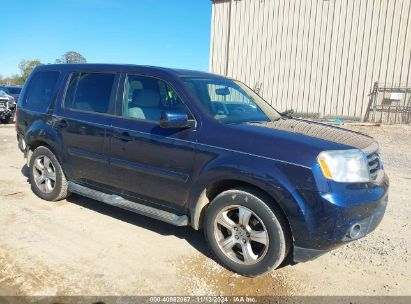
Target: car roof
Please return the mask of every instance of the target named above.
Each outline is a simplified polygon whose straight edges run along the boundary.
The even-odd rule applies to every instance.
[[[103,70],[107,71],[111,70],[118,71],[131,72],[141,70],[156,72],[161,72],[175,75],[181,77],[193,77],[210,78],[221,77],[225,78],[224,76],[202,71],[191,70],[185,69],[179,69],[163,67],[152,66],[144,65],[122,64],[95,64],[88,63],[84,64],[51,64],[39,66],[35,69],[45,71],[49,70],[50,71],[54,70],[65,71],[86,69],[89,70]]]

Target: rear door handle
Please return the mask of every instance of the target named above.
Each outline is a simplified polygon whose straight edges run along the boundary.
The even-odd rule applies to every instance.
[[[121,134],[117,134],[113,136],[119,139],[124,142],[128,142],[132,140],[132,138],[128,132],[122,132]]]

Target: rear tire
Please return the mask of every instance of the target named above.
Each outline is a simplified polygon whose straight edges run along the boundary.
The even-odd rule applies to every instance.
[[[279,209],[275,205],[271,208],[267,205],[269,198],[259,192],[249,188],[239,188],[223,192],[216,197],[206,209],[204,227],[207,240],[211,250],[218,261],[225,267],[239,274],[252,277],[260,275],[278,267],[283,261],[287,255],[290,247],[290,238],[288,226]]]
[[[36,195],[45,200],[50,201],[56,201],[64,199],[70,195],[68,191],[68,183],[60,164],[56,157],[48,147],[41,146],[35,149],[30,159],[29,177],[32,190]]]

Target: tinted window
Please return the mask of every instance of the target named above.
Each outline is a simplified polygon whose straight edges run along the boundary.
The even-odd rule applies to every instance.
[[[10,87],[5,90],[7,90],[6,92],[10,94],[20,94],[21,88],[14,87]]]
[[[110,100],[112,92],[115,76],[114,74],[98,73],[74,73],[71,78],[66,94],[65,102],[64,103],[65,107],[82,111],[104,113],[108,113]]]
[[[138,119],[159,122],[161,111],[167,110],[185,111],[191,120],[192,117],[185,105],[171,86],[162,80],[156,78],[132,75],[128,75],[125,85],[125,90],[123,104],[123,116]]]
[[[45,111],[50,104],[55,88],[59,76],[59,72],[53,72],[39,72],[33,75],[31,79],[26,97],[24,103],[27,107],[32,108],[39,110]]]

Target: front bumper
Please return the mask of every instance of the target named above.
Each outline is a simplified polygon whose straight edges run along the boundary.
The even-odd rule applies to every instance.
[[[11,116],[14,113],[9,109],[0,109],[0,119],[4,119]]]
[[[328,250],[322,250],[316,249],[304,248],[296,246],[294,246],[293,251],[293,259],[294,263],[299,263],[309,261],[315,259],[324,254],[330,251]]]
[[[379,185],[370,185],[358,186],[348,185],[344,190],[334,194],[309,191],[299,191],[297,196],[301,206],[302,201],[305,208],[303,217],[294,221],[293,233],[294,243],[293,260],[296,262],[302,262],[310,260],[346,243],[363,237],[375,230],[380,223],[384,215],[386,209],[388,198],[388,178],[384,175],[383,179]]]
[[[361,219],[352,218],[351,220],[348,220],[346,224],[335,229],[332,234],[337,237],[333,239],[328,239],[330,242],[322,246],[317,246],[317,249],[294,246],[293,255],[293,261],[297,263],[304,262],[314,259],[345,243],[356,240],[365,236],[375,230],[382,220],[386,209],[388,196],[386,194],[383,199],[377,202],[376,207],[371,216]],[[359,231],[355,230],[353,234],[353,227],[359,227]]]

